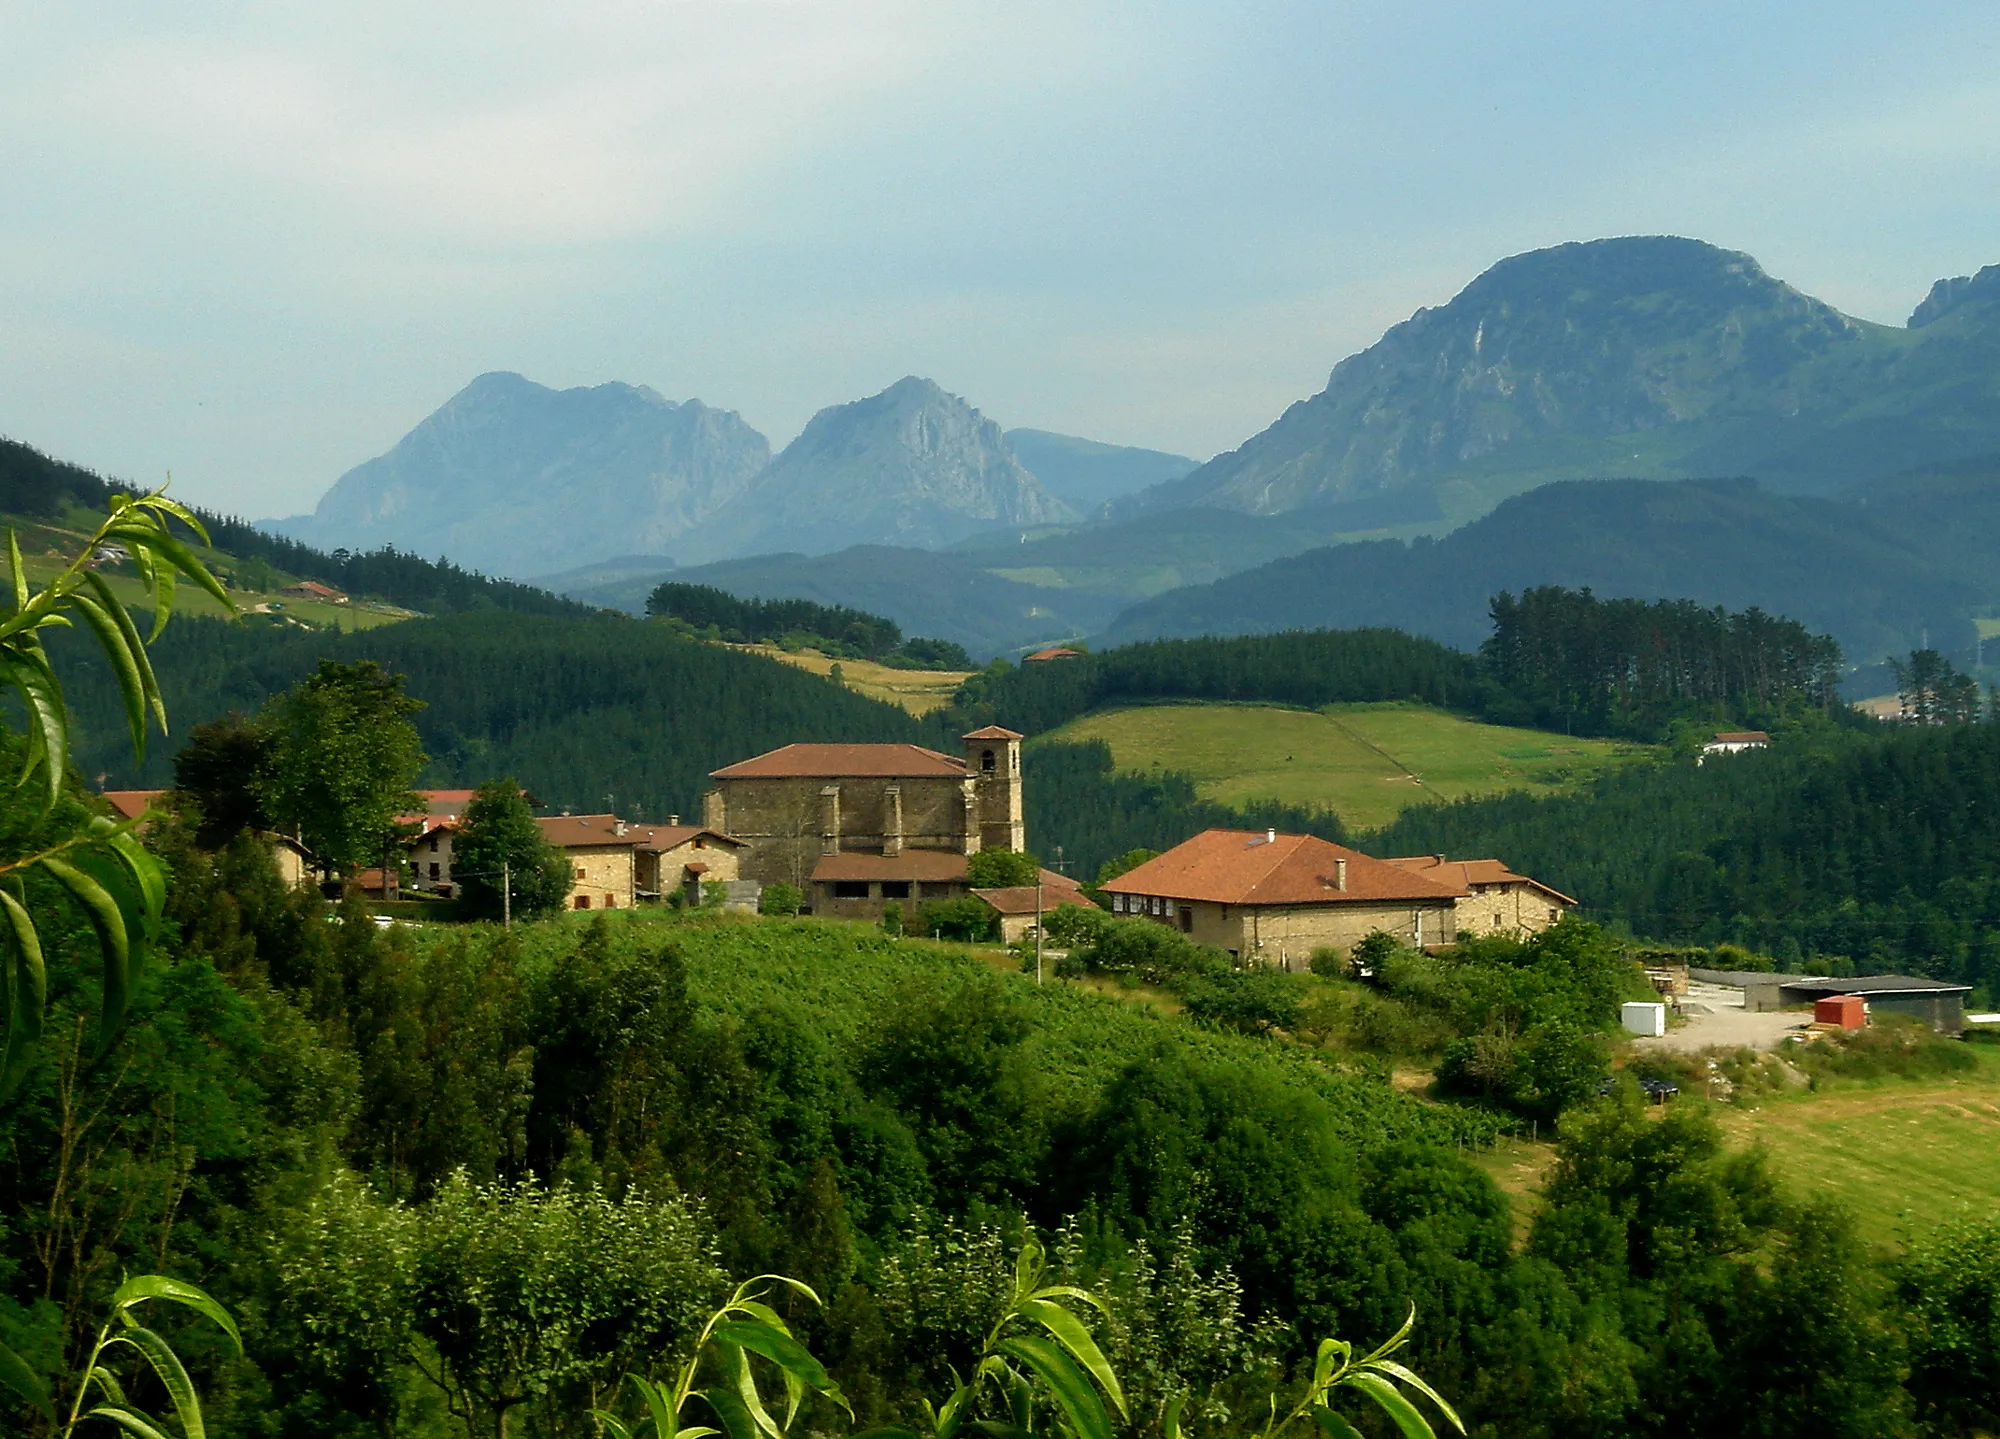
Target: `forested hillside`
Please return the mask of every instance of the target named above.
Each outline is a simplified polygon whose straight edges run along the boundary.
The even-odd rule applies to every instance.
[[[1588,481],[1547,485],[1505,502],[1487,516],[1440,539],[1380,540],[1316,549],[1133,605],[1096,639],[1101,646],[1157,637],[1272,633],[1292,629],[1391,626],[1469,649],[1485,637],[1491,595],[1541,586],[1588,588],[1603,596],[1688,599],[1701,605],[1783,614],[1839,641],[1849,658],[1864,663],[1929,644],[1957,656],[1972,645],[1971,610],[2000,597],[1992,556],[2000,545],[2000,482],[1969,479],[1947,495],[1931,489],[1914,524],[1898,521],[1898,486],[1879,487],[1868,506],[1768,493],[1749,481]],[[1962,538],[1938,540],[1939,529],[1956,530]]]
[[[232,578],[247,564],[279,572],[259,579],[290,578],[315,580],[356,596],[379,599],[426,614],[440,615],[485,609],[557,615],[587,613],[586,607],[530,586],[485,577],[444,560],[430,561],[386,547],[369,553],[322,553],[291,539],[275,536],[235,518],[218,515],[196,508],[216,549],[236,563],[221,566]],[[114,485],[89,471],[50,458],[24,444],[0,438],[0,514],[58,518],[70,507],[101,513]],[[133,485],[116,486],[132,493]]]
[[[2000,1001],[2000,888],[1991,857],[2000,850],[2000,722],[1853,732],[1810,726],[1779,732],[1771,749],[1694,764],[1688,759],[1605,774],[1581,795],[1548,797],[1513,794],[1407,810],[1395,825],[1357,841],[1373,854],[1493,854],[1584,901],[1588,912],[1659,941],[1747,944],[1799,968],[1847,973],[1904,970],[1981,985],[1985,1002]]]

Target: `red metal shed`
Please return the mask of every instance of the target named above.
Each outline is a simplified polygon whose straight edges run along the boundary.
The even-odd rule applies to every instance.
[[[1834,1025],[1846,1030],[1861,1029],[1867,1025],[1867,1001],[1860,995],[1835,995],[1816,1000],[1814,1011],[1814,1023]]]

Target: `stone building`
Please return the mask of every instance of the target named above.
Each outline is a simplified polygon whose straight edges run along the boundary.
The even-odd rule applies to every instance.
[[[1458,932],[1468,936],[1498,933],[1531,934],[1550,927],[1578,906],[1576,900],[1534,879],[1512,871],[1497,859],[1453,861],[1440,854],[1387,859],[1385,863],[1464,890],[1456,905]]]
[[[1098,888],[1111,899],[1113,913],[1145,916],[1177,928],[1197,942],[1223,949],[1242,962],[1303,969],[1316,948],[1347,951],[1372,932],[1381,931],[1408,945],[1424,946],[1453,942],[1457,932],[1457,902],[1466,892],[1455,884],[1418,875],[1315,836],[1210,829]]]
[[[704,806],[704,825],[746,842],[742,876],[762,884],[783,883],[799,888],[817,913],[878,919],[887,900],[908,903],[966,895],[966,857],[987,848],[1024,849],[1021,734],[992,725],[965,735],[963,759],[913,744],[793,744],[717,770]]]
[[[536,822],[545,840],[564,852],[572,868],[572,884],[567,903],[572,910],[627,908],[643,903],[658,903],[677,890],[698,902],[701,884],[711,882],[734,884],[740,879],[740,860],[747,848],[742,840],[705,826],[631,824],[612,814],[539,817]]]

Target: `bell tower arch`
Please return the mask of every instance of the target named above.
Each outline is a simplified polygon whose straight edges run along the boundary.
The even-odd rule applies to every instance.
[[[965,735],[967,772],[975,794],[974,815],[977,825],[977,848],[1025,850],[1025,831],[1022,786],[1022,735],[994,724]]]

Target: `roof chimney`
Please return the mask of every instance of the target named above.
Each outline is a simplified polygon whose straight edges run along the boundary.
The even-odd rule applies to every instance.
[[[680,816],[677,814],[670,814],[668,818],[668,823],[669,827],[678,827],[680,824]]]
[[[1268,844],[1274,844],[1277,837],[1275,829],[1267,829],[1266,840],[1264,841]]]
[[[1447,861],[1447,856],[1443,853],[1435,853],[1432,857],[1435,863],[1440,866],[1444,865]]]
[[[615,819],[613,827],[614,835],[618,837],[623,837],[627,829],[626,823],[621,819]]]
[[[1340,891],[1345,891],[1347,887],[1347,875],[1348,861],[1343,857],[1338,857],[1335,861],[1334,887]]]

